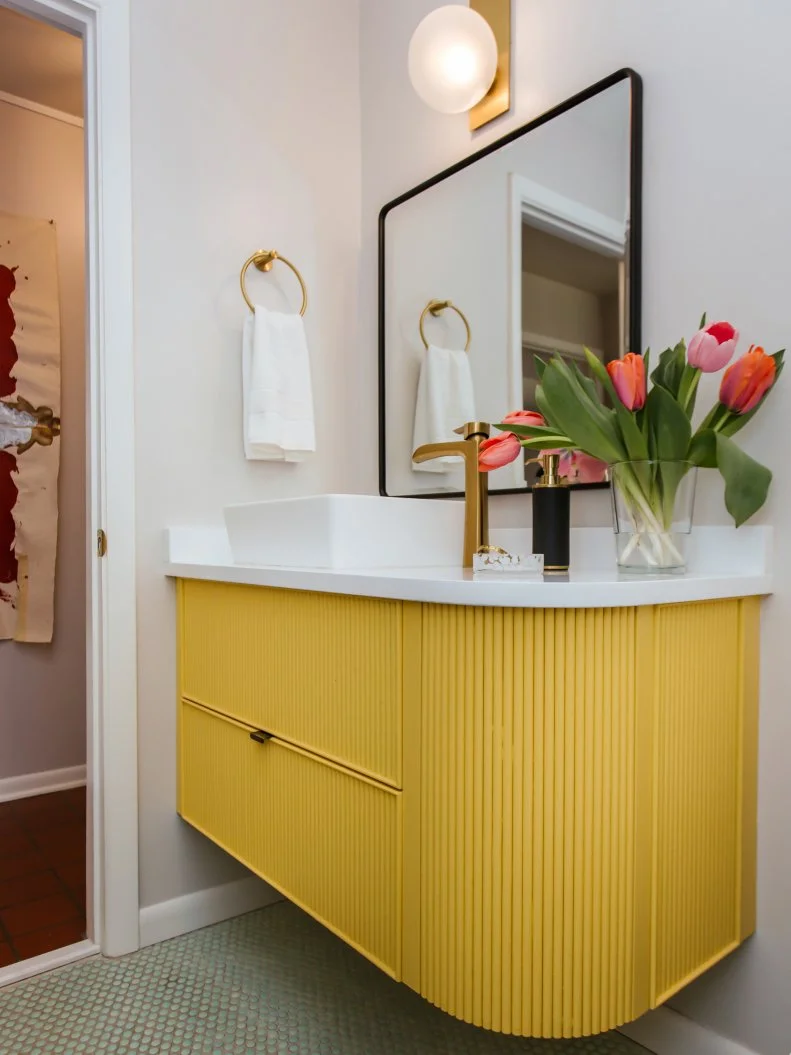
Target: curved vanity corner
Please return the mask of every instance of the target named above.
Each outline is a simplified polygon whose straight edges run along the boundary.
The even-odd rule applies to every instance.
[[[453,569],[342,571],[234,566],[221,531],[172,531],[167,573],[179,581],[179,811],[183,818],[291,898],[383,969],[452,1015],[485,1028],[523,1036],[558,1038],[603,1033],[657,1006],[740,944],[754,930],[759,619],[760,595],[769,592],[770,529],[699,529],[697,569],[683,577],[623,581],[586,565],[587,540],[576,538],[579,571],[567,582],[476,580]]]

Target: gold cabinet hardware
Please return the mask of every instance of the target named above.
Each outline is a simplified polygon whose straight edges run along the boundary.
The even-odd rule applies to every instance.
[[[98,529],[96,535],[96,546],[97,556],[101,558],[105,556],[107,552],[107,535],[103,529]]]
[[[270,733],[263,730],[257,730],[250,732],[250,739],[257,743],[264,744],[273,738],[273,734]]]

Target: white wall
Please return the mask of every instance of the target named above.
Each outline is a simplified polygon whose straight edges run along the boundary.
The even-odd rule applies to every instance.
[[[360,393],[370,393],[371,403],[361,401],[357,427],[372,441],[353,450],[356,489],[374,491],[377,487],[374,409],[376,316],[375,253],[377,211],[381,205],[435,172],[612,71],[629,64],[645,77],[644,342],[657,349],[693,331],[702,311],[734,320],[745,336],[774,350],[790,341],[791,317],[788,313],[791,137],[788,113],[791,85],[787,48],[791,32],[791,7],[784,1],[665,0],[664,4],[617,0],[514,0],[515,110],[472,138],[463,117],[446,117],[427,109],[411,90],[405,67],[410,32],[437,0],[380,0],[363,5],[361,47],[363,119],[363,330],[357,378]],[[791,462],[785,449],[791,403],[791,377],[786,375],[763,415],[743,434],[745,446],[774,469],[775,480],[769,503],[757,519],[777,526],[776,595],[765,604],[762,641],[759,890],[758,934],[743,949],[673,1001],[686,1014],[765,1055],[787,1055],[791,1044],[791,1002],[787,999],[791,965],[791,916],[788,911],[791,844],[788,804],[791,799],[791,682],[785,657],[791,612]],[[607,524],[609,513],[607,493],[575,495],[574,514],[577,523]],[[719,482],[709,473],[697,510],[698,522],[726,522]],[[494,500],[494,523],[526,523],[529,516],[529,498],[502,498]]]
[[[86,578],[85,467],[84,204],[82,128],[0,101],[0,210],[26,216],[50,218],[56,221],[60,298],[61,334],[62,433],[60,441],[59,517],[53,642],[45,645],[0,642],[2,685],[0,692],[0,779],[82,765],[86,757],[86,679],[85,600]]]
[[[351,479],[344,461],[365,387],[358,383],[357,286],[360,230],[360,133],[357,0],[256,0],[228,0],[220,6],[207,0],[138,0],[132,5],[133,181],[136,380],[141,900],[147,906],[232,879],[242,871],[231,860],[180,821],[175,814],[176,654],[174,588],[162,575],[162,533],[166,525],[219,522],[224,503],[340,489]],[[305,277],[312,302],[306,320],[316,395],[318,454],[303,465],[246,463],[242,453],[240,399],[240,337],[245,308],[238,289],[239,269],[249,253],[272,246],[297,263]],[[278,282],[289,304],[299,305],[295,279],[287,268],[277,268],[267,277],[254,272],[249,285],[263,302],[278,306]]]

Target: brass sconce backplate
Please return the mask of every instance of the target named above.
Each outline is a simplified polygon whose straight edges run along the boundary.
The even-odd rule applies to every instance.
[[[475,130],[509,110],[511,103],[510,81],[511,37],[511,0],[470,0],[470,8],[484,17],[493,30],[498,46],[498,67],[494,82],[484,98],[469,111],[470,130]]]

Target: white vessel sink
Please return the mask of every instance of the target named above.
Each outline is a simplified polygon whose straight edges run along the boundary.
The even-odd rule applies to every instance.
[[[460,501],[429,499],[408,499],[361,495],[328,494],[301,498],[266,501],[225,507],[224,513],[228,537],[234,562],[246,565],[334,569],[453,566],[460,564],[463,538],[464,504]]]

